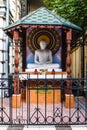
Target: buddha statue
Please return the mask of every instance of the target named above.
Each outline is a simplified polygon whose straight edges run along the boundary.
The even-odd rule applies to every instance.
[[[52,54],[51,50],[47,49],[46,48],[46,41],[45,40],[41,40],[40,43],[40,49],[36,50],[35,53],[35,59],[34,60],[36,64],[41,64],[41,65],[45,64],[49,64],[52,63]]]

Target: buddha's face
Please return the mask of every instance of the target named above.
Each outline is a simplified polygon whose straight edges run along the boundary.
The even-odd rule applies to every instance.
[[[41,42],[40,40],[40,46],[41,50],[44,50],[46,47],[46,41],[42,40]]]

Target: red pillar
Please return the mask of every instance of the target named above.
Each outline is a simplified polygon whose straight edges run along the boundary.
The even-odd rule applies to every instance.
[[[67,53],[66,64],[67,78],[71,78],[71,56],[70,55],[71,51],[71,47],[72,33],[72,29],[70,29],[67,33]],[[67,88],[68,88],[66,92],[68,94],[72,94],[72,90],[70,90],[72,87],[71,80],[67,80]]]
[[[67,77],[67,81],[66,82],[67,88],[65,96],[65,107],[68,108],[74,108],[75,104],[74,99],[74,95],[72,93],[72,80],[70,79],[71,77],[71,55],[70,57],[71,51],[71,47],[72,33],[72,29],[70,29],[67,33],[67,52],[66,65]]]
[[[19,55],[18,46],[19,36],[19,32],[16,30],[15,30],[13,35],[13,39],[15,44],[15,55],[14,60],[15,68],[14,81],[14,94],[19,94],[19,89],[20,91],[19,84],[19,72],[18,68],[19,64],[19,60],[18,55]]]

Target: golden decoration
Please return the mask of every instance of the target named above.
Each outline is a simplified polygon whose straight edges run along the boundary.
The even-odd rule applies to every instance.
[[[47,46],[50,42],[50,40],[48,36],[46,35],[40,35],[37,40],[38,45],[39,44],[41,40],[45,40],[47,44]]]

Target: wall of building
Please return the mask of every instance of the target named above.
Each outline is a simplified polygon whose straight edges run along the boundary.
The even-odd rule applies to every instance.
[[[3,29],[6,25],[7,26],[13,22],[19,19],[20,13],[20,0],[0,0],[0,78],[3,77],[8,77],[8,72],[12,72],[13,68],[14,64],[13,66],[14,63],[11,64],[11,60],[12,62],[14,58],[13,54],[14,52],[14,50],[12,46],[10,46],[11,41],[5,33],[4,33]],[[8,57],[8,52],[10,52],[9,55]],[[10,65],[9,63],[10,60]],[[9,67],[9,71],[8,69]]]
[[[78,77],[79,74],[79,77],[86,77],[87,67],[87,36],[85,33],[85,35],[79,38],[78,38],[77,42],[76,42],[74,47],[71,52],[71,60],[72,62],[71,67],[72,73],[72,77]]]
[[[72,72],[72,77],[74,78],[78,78],[78,76],[81,77],[81,47],[80,46],[75,48],[71,51],[71,72],[72,70],[71,74]]]
[[[28,0],[20,0],[21,10],[20,18],[21,18],[28,14]]]
[[[20,13],[21,8],[20,4],[20,0],[10,0],[10,9],[12,16],[13,21],[17,21],[19,18],[21,11]]]
[[[6,39],[5,41],[5,35],[3,29],[4,25],[5,27],[6,15],[6,9],[5,2],[2,0],[0,2],[0,78],[4,76],[6,73],[5,68],[6,62],[5,53],[6,55],[5,47],[5,43]]]
[[[31,12],[41,7],[45,6],[43,2],[43,0],[29,0],[28,7],[28,12]]]

